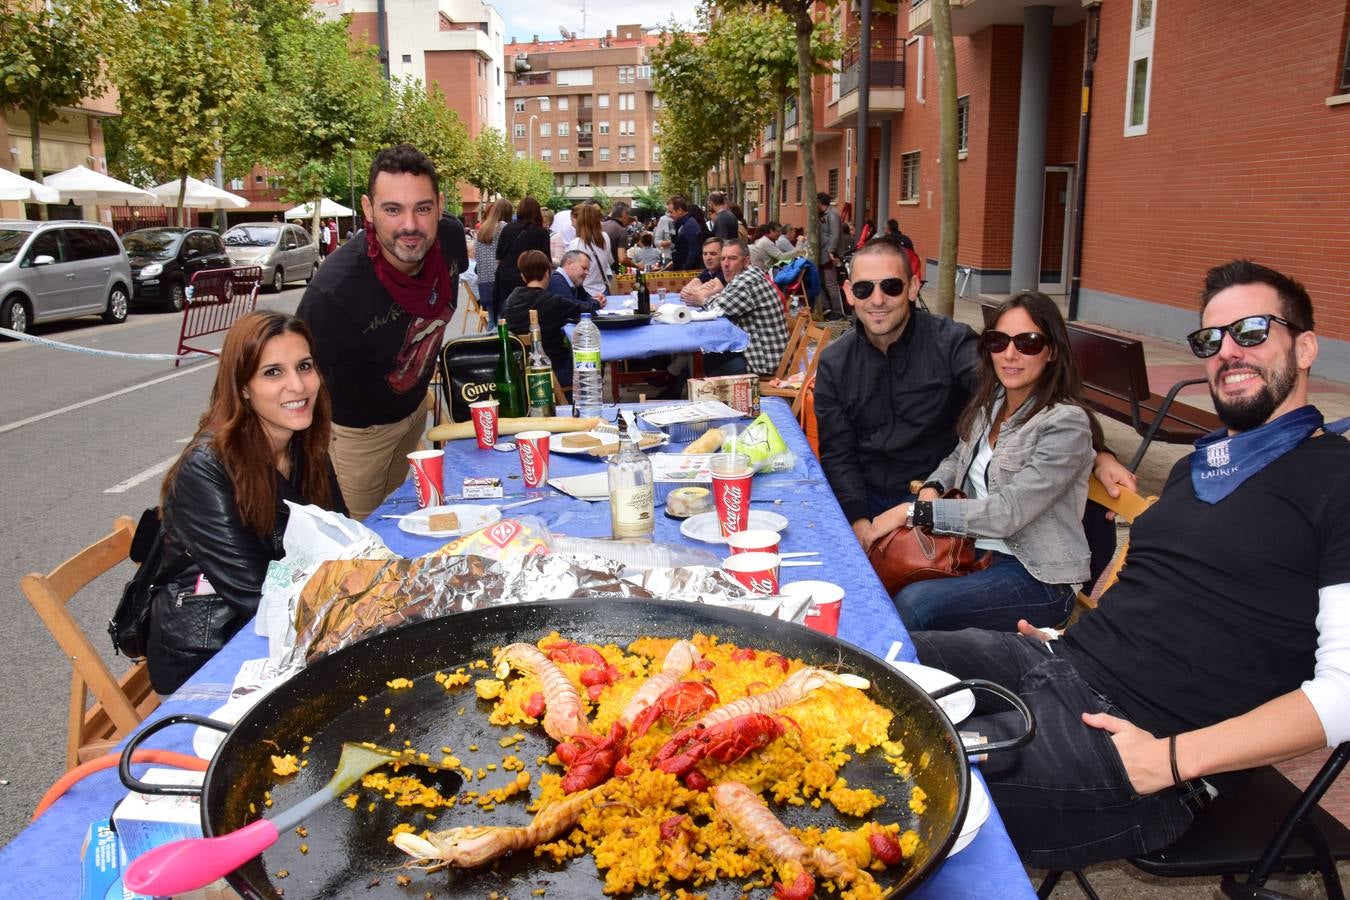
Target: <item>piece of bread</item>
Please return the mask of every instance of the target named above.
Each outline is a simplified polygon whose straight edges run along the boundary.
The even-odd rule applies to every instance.
[[[564,434],[561,439],[562,446],[571,449],[585,449],[599,446],[603,443],[600,438],[590,434],[582,433],[578,434]]]
[[[723,434],[719,428],[711,428],[687,446],[683,452],[685,454],[700,454],[716,452],[723,442]]]
[[[428,530],[433,532],[457,530],[460,526],[459,520],[457,514],[453,512],[431,514],[428,519]]]

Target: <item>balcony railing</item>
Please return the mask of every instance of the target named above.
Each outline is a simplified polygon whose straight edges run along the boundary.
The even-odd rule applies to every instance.
[[[798,122],[798,112],[795,104],[788,106],[785,114],[784,125],[785,131],[795,126]]]
[[[538,72],[536,73],[524,73],[517,76],[516,83],[519,85],[546,85],[550,84],[550,72]]]
[[[577,165],[581,167],[593,167],[594,163],[592,154],[578,154]]]
[[[869,63],[871,88],[892,89],[903,88],[905,80],[905,45],[902,39],[878,47],[873,46]],[[846,51],[841,62],[839,93],[841,97],[856,91],[858,87],[860,71],[859,49],[855,46]]]
[[[577,146],[583,148],[589,148],[593,146],[593,136],[590,134],[585,134],[579,133],[577,136]]]
[[[577,108],[577,122],[588,122],[593,121],[594,112],[592,107]]]

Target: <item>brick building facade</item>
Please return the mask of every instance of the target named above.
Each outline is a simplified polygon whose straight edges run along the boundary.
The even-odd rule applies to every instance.
[[[1098,35],[1082,215],[1083,241],[1078,317],[1132,331],[1175,337],[1195,327],[1199,280],[1210,264],[1243,255],[1299,277],[1312,293],[1323,347],[1318,373],[1350,381],[1350,9],[1343,0],[1255,5],[1209,0],[1106,0],[1092,11],[1077,0],[1054,0],[1037,10],[1009,0],[969,0],[952,4],[962,128],[960,264],[971,268],[966,294],[1036,287],[1060,295],[1069,291],[1086,36],[1095,16]],[[874,17],[869,147],[875,173],[868,179],[868,217],[899,220],[935,273],[940,214],[937,79],[927,1],[917,0],[893,16]],[[816,189],[837,183],[837,201],[854,204],[857,57],[846,55],[837,74],[816,77]],[[789,146],[779,190],[783,221],[801,224],[814,209],[810,196],[797,196],[798,154]],[[765,180],[773,149],[767,133],[765,144],[747,159],[746,179]],[[1023,167],[1026,227],[1017,230],[1019,160]],[[858,26],[847,9],[839,10],[841,31],[856,44]],[[1028,111],[1038,125],[1031,141],[1018,138]]]

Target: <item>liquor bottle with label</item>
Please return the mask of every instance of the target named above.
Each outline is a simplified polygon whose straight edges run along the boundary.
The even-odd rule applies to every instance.
[[[552,383],[553,379],[552,364],[543,347],[537,309],[530,309],[529,317],[532,346],[526,366],[526,383],[530,417],[552,417],[556,413]]]
[[[639,266],[635,275],[637,291],[637,305],[636,309],[637,313],[644,315],[651,315],[651,299],[650,292],[646,283],[645,274]]]
[[[608,482],[611,512],[612,535],[616,539],[652,539],[655,527],[653,467],[651,461],[630,439],[621,438],[619,451],[608,459]]]
[[[499,402],[499,415],[502,419],[526,417],[527,413],[524,373],[513,351],[512,341],[507,327],[506,319],[498,319],[499,354],[494,377],[494,396]]]

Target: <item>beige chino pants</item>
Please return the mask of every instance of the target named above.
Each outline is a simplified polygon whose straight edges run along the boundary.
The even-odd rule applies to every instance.
[[[409,473],[406,455],[416,449],[426,430],[427,405],[425,401],[408,417],[398,422],[364,427],[332,426],[331,457],[344,500],[353,519],[362,520],[381,504],[387,496],[403,482]]]

